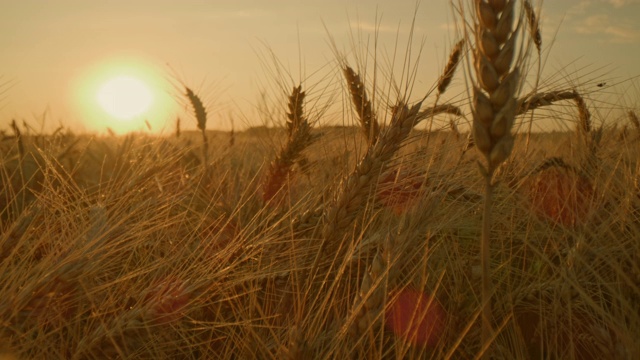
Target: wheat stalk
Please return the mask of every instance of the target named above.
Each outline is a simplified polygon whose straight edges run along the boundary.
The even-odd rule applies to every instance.
[[[361,124],[362,129],[370,144],[374,144],[377,139],[380,131],[378,122],[374,113],[371,102],[368,98],[364,84],[357,73],[349,66],[345,65],[343,69],[343,73],[349,87],[349,91],[351,95],[352,101]]]
[[[488,346],[493,333],[491,302],[492,288],[490,266],[490,236],[493,187],[492,178],[496,169],[510,155],[513,145],[513,136],[511,132],[518,105],[516,98],[520,77],[518,66],[512,67],[516,49],[516,41],[518,30],[514,29],[515,9],[515,0],[489,1],[475,0],[475,32],[476,42],[474,52],[474,68],[478,85],[473,87],[473,135],[476,146],[486,160],[486,166],[479,164],[485,180],[485,199],[483,211],[483,221],[480,251],[482,275],[482,346]],[[484,356],[488,358],[488,350]]]

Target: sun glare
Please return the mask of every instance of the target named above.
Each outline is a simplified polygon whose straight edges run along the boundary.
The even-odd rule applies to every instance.
[[[140,116],[147,112],[153,101],[153,96],[148,86],[143,82],[136,78],[128,76],[117,76],[104,83],[99,89],[97,93],[97,100],[102,109],[115,118],[122,120],[129,120],[135,117]]]
[[[78,71],[71,85],[71,98],[75,112],[87,131],[95,131],[100,132],[111,131],[118,134],[123,134],[135,131],[143,131],[162,132],[167,128],[179,109],[171,95],[174,87],[167,79],[161,64],[142,57],[120,55],[94,61]]]

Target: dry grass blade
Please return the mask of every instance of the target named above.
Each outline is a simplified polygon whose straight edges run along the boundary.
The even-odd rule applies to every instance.
[[[462,39],[458,41],[451,52],[447,63],[442,74],[438,80],[437,90],[440,95],[445,92],[451,82],[456,70],[460,60],[466,39]]]
[[[542,39],[540,30],[539,25],[539,20],[531,3],[529,0],[524,0],[524,8],[529,28],[530,35],[536,47],[538,54],[541,54]]]
[[[373,144],[377,139],[380,131],[378,122],[372,108],[372,105],[366,93],[365,87],[360,77],[351,67],[347,65],[343,69],[344,76],[348,84],[353,104],[358,115],[363,131],[369,142],[369,144]]]

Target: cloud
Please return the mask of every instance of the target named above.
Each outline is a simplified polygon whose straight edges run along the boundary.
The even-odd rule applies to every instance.
[[[464,29],[465,29],[465,22],[459,19],[456,19],[456,21],[444,23],[440,24],[439,28],[443,30],[445,30],[450,33],[454,33],[459,30]]]
[[[640,30],[634,26],[616,21],[617,22],[612,21],[608,15],[604,14],[588,16],[575,26],[574,30],[579,34],[586,35],[606,35],[606,40],[617,43],[631,43],[640,41]]]
[[[268,10],[257,8],[239,10],[241,9],[229,9],[205,12],[201,12],[200,15],[211,19],[226,19],[233,20],[254,19],[267,17],[273,15],[273,12]]]
[[[606,2],[610,4],[616,8],[620,8],[625,6],[628,5],[636,3],[640,3],[640,1],[638,0],[605,0]]]
[[[370,22],[359,20],[361,21],[351,21],[349,25],[352,29],[356,29],[360,31],[367,32],[383,34],[405,34],[411,32],[411,24],[399,24],[394,25],[378,24]],[[423,29],[417,25],[413,30],[419,34]]]

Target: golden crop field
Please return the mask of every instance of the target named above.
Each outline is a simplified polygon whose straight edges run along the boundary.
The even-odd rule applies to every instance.
[[[615,123],[604,121],[593,97],[570,83],[537,88],[524,80],[541,54],[536,15],[529,4],[520,15],[512,1],[477,1],[464,40],[451,45],[451,55],[429,94],[378,90],[364,69],[340,57],[336,69],[345,126],[321,126],[327,97],[298,83],[288,85],[266,113],[277,126],[227,132],[208,130],[209,111],[197,92],[185,84],[182,102],[191,108],[198,131],[181,131],[179,121],[173,134],[92,135],[61,128],[45,135],[15,121],[1,132],[0,157],[0,358],[19,359],[464,359],[636,359],[640,357],[640,127],[635,109],[624,110],[628,117]],[[469,95],[452,102],[443,98],[453,77],[466,78]],[[561,131],[531,132],[528,123],[556,119],[564,125]]]

